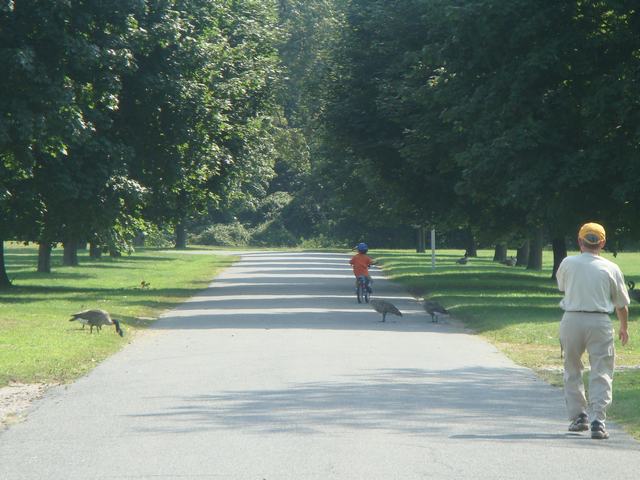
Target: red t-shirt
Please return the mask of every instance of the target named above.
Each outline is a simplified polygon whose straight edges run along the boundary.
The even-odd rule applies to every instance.
[[[365,254],[357,254],[351,258],[350,263],[353,267],[354,274],[356,277],[361,276],[368,276],[368,267],[373,264],[373,259]]]

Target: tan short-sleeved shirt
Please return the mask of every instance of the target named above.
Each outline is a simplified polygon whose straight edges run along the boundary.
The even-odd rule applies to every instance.
[[[616,307],[620,308],[629,305],[630,301],[622,272],[616,264],[600,256],[584,252],[579,255],[567,257],[561,262],[556,275],[559,290],[565,293],[564,297],[560,303],[561,308],[566,311],[579,311],[612,313]]]

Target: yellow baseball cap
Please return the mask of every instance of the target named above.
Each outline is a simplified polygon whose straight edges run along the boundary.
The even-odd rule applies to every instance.
[[[586,243],[590,245],[597,245],[601,242],[606,240],[606,235],[605,230],[603,226],[597,223],[590,222],[583,225],[580,229],[578,234],[578,238],[582,239]]]

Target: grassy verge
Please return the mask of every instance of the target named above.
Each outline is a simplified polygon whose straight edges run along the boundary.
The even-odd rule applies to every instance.
[[[459,265],[454,261],[462,256],[460,251],[438,251],[436,268],[432,270],[430,256],[406,251],[376,251],[371,254],[381,262],[386,273],[393,279],[404,284],[415,296],[436,300],[449,309],[457,319],[493,343],[517,363],[533,368],[555,383],[557,379],[547,373],[561,367],[558,333],[561,311],[557,303],[562,299],[555,282],[551,280],[552,254],[545,251],[543,272],[534,272],[518,267],[509,267],[493,262],[493,252],[481,251],[478,257],[470,259],[467,265]],[[614,403],[610,411],[611,417],[623,423],[635,437],[640,439],[640,370],[617,372],[614,384]],[[629,327],[630,339],[628,346],[622,347],[616,339],[617,358],[617,366],[640,366],[640,322],[636,321],[640,313],[640,307],[635,303],[631,307]],[[621,253],[615,258],[605,255],[621,267],[626,277],[640,283],[640,254]],[[613,321],[616,330],[619,322]]]
[[[94,260],[81,253],[79,267],[62,267],[61,262],[61,251],[54,251],[51,274],[36,274],[37,251],[31,246],[4,245],[8,272],[14,286],[6,290],[0,290],[0,387],[12,381],[29,383],[36,382],[52,383],[69,381],[85,373],[98,362],[119,349],[134,337],[137,331],[149,325],[161,311],[168,309],[205,287],[219,270],[233,262],[233,256],[193,255],[144,249],[131,256]],[[125,334],[124,339],[115,334],[112,328],[104,327],[101,334],[89,334],[88,329],[68,321],[71,313],[90,308],[100,308],[109,311],[114,318],[121,319]],[[141,285],[142,280],[150,284],[145,289]]]

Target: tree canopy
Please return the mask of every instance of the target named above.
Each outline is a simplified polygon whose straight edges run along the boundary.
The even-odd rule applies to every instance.
[[[126,250],[135,236],[148,227],[173,228],[177,247],[186,245],[186,228],[202,230],[214,223],[241,223],[265,241],[293,243],[316,237],[332,243],[360,241],[397,246],[406,242],[408,229],[435,226],[457,238],[475,239],[485,245],[521,246],[552,241],[557,258],[566,254],[565,240],[586,220],[600,221],[607,229],[613,250],[640,239],[639,130],[640,14],[633,0],[532,1],[464,0],[240,0],[138,0],[38,2],[0,2],[0,58],[5,72],[0,81],[0,238],[39,242],[45,271],[51,246],[62,243],[71,263],[77,243],[89,241],[110,251]],[[0,283],[9,283],[2,264]]]

